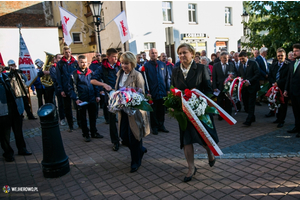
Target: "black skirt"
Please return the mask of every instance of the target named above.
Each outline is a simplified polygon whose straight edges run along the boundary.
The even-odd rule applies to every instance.
[[[188,120],[187,127],[185,131],[182,131],[180,128],[180,147],[181,149],[186,145],[197,143],[203,146],[207,146],[206,142],[204,141],[192,123]],[[214,115],[210,114],[211,121],[214,128],[212,129],[210,128],[205,124],[200,121],[217,144],[219,141],[217,133],[214,122],[213,116]]]

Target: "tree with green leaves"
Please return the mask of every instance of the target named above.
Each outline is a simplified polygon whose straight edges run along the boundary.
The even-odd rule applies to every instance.
[[[248,1],[244,2],[244,6],[245,10],[250,14],[249,22],[243,24],[251,31],[247,36],[250,42],[242,44],[243,46],[253,48],[260,49],[263,45],[269,49],[268,53],[268,57],[275,57],[277,48],[282,47],[288,52],[292,50],[292,44],[300,42],[300,1]]]

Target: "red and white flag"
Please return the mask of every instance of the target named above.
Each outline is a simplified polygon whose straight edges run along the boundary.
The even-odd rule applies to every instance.
[[[0,66],[5,66],[4,62],[3,61],[1,53],[0,54]]]
[[[114,18],[114,22],[115,22],[119,30],[121,41],[123,43],[124,43],[128,40],[131,39],[129,30],[127,22],[127,17],[126,19],[125,11],[122,11],[119,15]]]
[[[27,79],[26,85],[29,86],[36,80],[37,76],[37,70],[36,70],[30,55],[24,40],[23,39],[21,32],[20,34],[20,44],[19,61],[19,69],[22,70],[25,75],[26,75]]]
[[[62,28],[64,36],[64,40],[67,45],[69,46],[72,42],[73,41],[69,33],[77,18],[77,17],[63,8],[59,6],[60,14],[61,16]]]

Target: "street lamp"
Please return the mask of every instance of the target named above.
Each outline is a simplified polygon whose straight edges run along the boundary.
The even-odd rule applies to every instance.
[[[101,48],[100,33],[102,30],[100,26],[103,23],[101,19],[101,11],[103,2],[99,1],[90,1],[89,4],[91,10],[93,15],[93,21],[97,29],[96,30],[96,31],[98,35],[99,52],[100,54],[102,53]]]
[[[249,20],[249,15],[245,10],[244,12],[241,16],[242,18],[242,22],[247,24]],[[244,35],[246,35],[247,26],[245,24],[244,27]]]

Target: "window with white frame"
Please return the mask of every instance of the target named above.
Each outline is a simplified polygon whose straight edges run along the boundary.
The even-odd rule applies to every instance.
[[[150,50],[151,48],[155,48],[155,43],[153,42],[146,42],[148,43],[144,43],[144,49],[146,50]]]
[[[172,22],[172,7],[171,2],[162,2],[162,6],[163,20],[165,22]]]
[[[231,17],[232,13],[231,12],[231,8],[229,7],[225,7],[225,25],[232,25]]]
[[[196,4],[188,4],[188,8],[189,22],[192,23],[196,23]]]
[[[72,33],[73,39],[73,43],[82,43],[81,34],[82,33]]]

